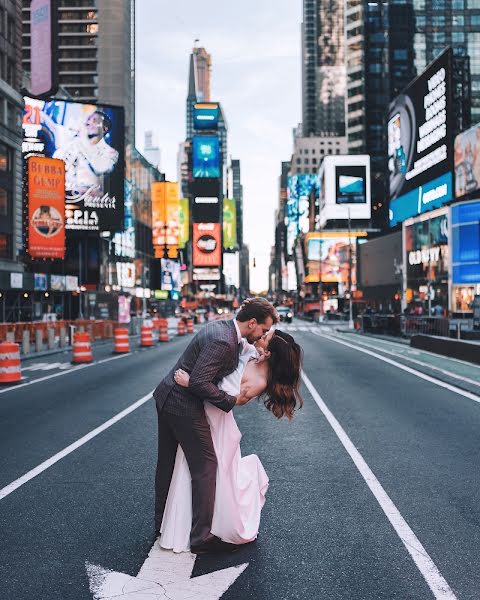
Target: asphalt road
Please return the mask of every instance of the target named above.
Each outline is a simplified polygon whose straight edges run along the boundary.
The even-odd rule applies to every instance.
[[[382,341],[334,331],[297,321],[285,327],[301,342],[305,353],[304,369],[308,386],[303,387],[305,404],[292,423],[276,420],[258,401],[235,410],[242,437],[242,452],[258,454],[271,478],[258,541],[234,555],[196,558],[193,578],[247,562],[248,566],[221,598],[228,600],[317,600],[427,600],[431,598],[474,600],[480,599],[480,442],[480,368]],[[154,403],[147,397],[184,347],[189,337],[117,358],[106,345],[95,350],[96,363],[87,368],[70,368],[68,353],[27,361],[23,386],[0,392],[0,599],[5,600],[92,600],[86,562],[136,577],[153,544],[153,481],[156,456],[156,423]],[[89,440],[84,438],[139,400],[139,406]],[[44,468],[24,482],[18,479],[40,465]],[[57,461],[44,469],[46,461],[55,456]],[[135,595],[138,600],[153,596]]]

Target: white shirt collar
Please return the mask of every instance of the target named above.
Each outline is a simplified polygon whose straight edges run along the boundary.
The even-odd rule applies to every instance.
[[[242,336],[236,319],[233,319],[233,320],[237,334],[238,340],[239,345],[241,342],[242,344]]]

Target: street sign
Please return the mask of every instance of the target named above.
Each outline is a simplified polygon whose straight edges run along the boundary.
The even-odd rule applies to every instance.
[[[133,600],[141,595],[150,597],[154,600],[182,600],[188,596],[189,600],[217,600],[221,597],[248,566],[248,562],[197,577],[191,578],[191,574],[196,560],[196,555],[189,552],[177,553],[162,549],[156,542],[136,577],[106,569],[86,562],[86,568],[90,585],[90,590],[94,600],[104,600],[114,597],[123,600]]]

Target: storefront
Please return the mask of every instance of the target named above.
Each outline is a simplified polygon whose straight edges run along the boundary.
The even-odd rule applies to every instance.
[[[406,220],[403,224],[402,230],[403,236],[403,308],[414,314],[425,315],[431,314],[438,315],[445,314],[449,307],[449,242],[448,211],[446,207]]]
[[[452,259],[451,276],[452,283],[451,290],[451,311],[455,314],[473,314],[474,297],[480,294],[480,200],[473,200],[452,205],[450,209]]]

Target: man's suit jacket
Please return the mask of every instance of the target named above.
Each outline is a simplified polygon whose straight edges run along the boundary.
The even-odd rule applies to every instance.
[[[198,416],[204,412],[203,402],[207,401],[226,412],[230,411],[236,403],[236,398],[220,390],[217,385],[220,380],[231,373],[237,368],[239,359],[239,347],[237,331],[233,320],[222,320],[211,322],[204,326],[192,340],[183,354],[172,369],[156,388],[153,395],[159,411],[163,410],[171,414],[182,416]],[[174,380],[174,374],[177,369],[182,369],[190,374],[189,388],[185,388],[176,384]]]

